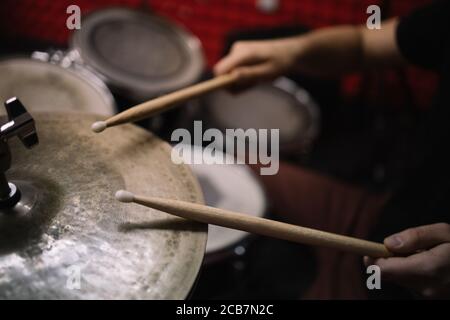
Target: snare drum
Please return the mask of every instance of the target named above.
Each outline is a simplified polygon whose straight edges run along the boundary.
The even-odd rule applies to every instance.
[[[34,59],[19,57],[13,57],[0,60],[0,75],[0,99],[4,101],[14,96],[19,97],[22,102],[32,111],[63,112],[85,112],[97,114],[104,116],[110,116],[114,114],[115,110],[114,100],[110,92],[100,79],[87,71],[82,72],[71,68],[64,68],[58,65]]]
[[[240,164],[194,164],[183,155],[185,162],[190,165],[201,186],[206,204],[210,206],[243,213],[259,217],[267,215],[267,204],[263,187],[248,166]],[[227,286],[234,286],[245,274],[246,256],[252,236],[246,232],[210,225],[202,274],[197,287],[197,294],[204,294],[208,292],[216,292],[215,296],[221,296],[216,293],[222,290],[227,290]],[[191,161],[194,157],[201,158],[203,151],[202,147],[195,147],[191,156]],[[223,159],[230,156],[216,150],[216,159]],[[212,163],[212,157],[207,155],[208,163]]]
[[[208,127],[217,128],[221,130],[241,128],[245,130],[250,128],[259,129],[280,129],[280,151],[285,154],[300,153],[306,152],[311,148],[319,133],[320,125],[320,113],[317,105],[307,91],[300,87],[294,82],[282,76],[272,83],[260,84],[241,93],[235,94],[230,93],[225,90],[220,90],[207,95],[203,100],[203,115]]]

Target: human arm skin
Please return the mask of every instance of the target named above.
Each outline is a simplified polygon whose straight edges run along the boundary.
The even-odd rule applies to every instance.
[[[395,36],[398,19],[394,18],[383,23],[381,30],[370,30],[365,26],[339,26],[320,29],[298,36],[273,40],[253,41],[244,41],[236,42],[232,47],[230,53],[217,63],[213,69],[216,75],[232,72],[237,74],[241,84],[253,84],[264,80],[268,80],[293,71],[298,71],[308,75],[324,77],[335,77],[356,71],[365,69],[399,65],[404,63],[397,46]]]

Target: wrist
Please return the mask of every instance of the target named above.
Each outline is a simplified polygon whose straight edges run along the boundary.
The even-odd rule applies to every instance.
[[[309,47],[310,46],[310,42],[306,34],[305,35],[299,36],[288,38],[286,40],[286,50],[290,56],[291,56],[293,61],[298,61]]]

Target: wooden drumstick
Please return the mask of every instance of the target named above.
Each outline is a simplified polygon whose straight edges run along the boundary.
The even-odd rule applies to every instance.
[[[97,133],[103,132],[106,128],[126,123],[138,121],[155,115],[171,108],[177,104],[217,89],[229,86],[237,80],[236,74],[230,73],[197,84],[171,93],[148,101],[137,105],[110,118],[104,121],[95,122],[92,126],[92,130]]]
[[[127,203],[132,202],[169,213],[180,217],[206,223],[239,230],[289,241],[318,246],[322,246],[364,255],[376,258],[383,257],[388,257],[392,255],[383,244],[308,228],[258,217],[251,216],[244,214],[193,203],[176,200],[151,197],[146,197],[135,195],[127,191],[121,190],[116,193],[116,200]]]

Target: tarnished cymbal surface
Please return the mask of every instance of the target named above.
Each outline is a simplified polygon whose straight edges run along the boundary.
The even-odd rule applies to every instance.
[[[207,236],[206,225],[194,223],[137,205],[124,205],[114,199],[115,190],[125,189],[141,194],[198,202],[202,202],[202,195],[196,180],[186,166],[173,164],[170,158],[170,147],[159,139],[134,125],[126,125],[109,129],[100,135],[90,132],[90,125],[97,120],[94,116],[34,114],[41,144],[28,151],[15,139],[11,141],[12,167],[7,173],[7,178],[17,184],[22,191],[23,206],[33,207],[31,211],[15,212],[0,211],[0,299],[179,299],[187,296],[195,280],[203,258]]]

